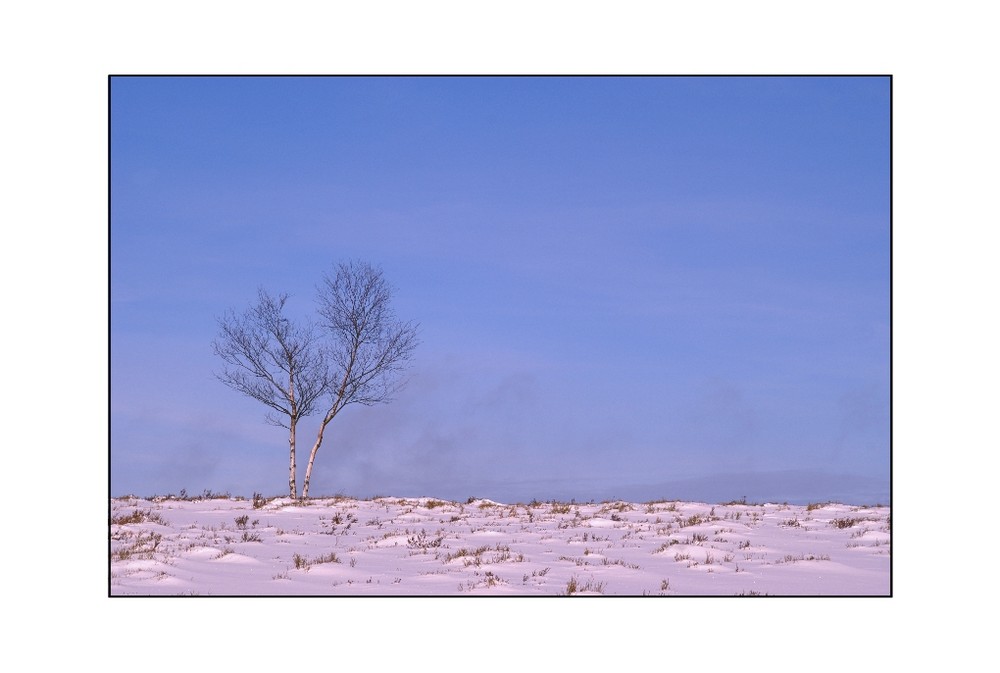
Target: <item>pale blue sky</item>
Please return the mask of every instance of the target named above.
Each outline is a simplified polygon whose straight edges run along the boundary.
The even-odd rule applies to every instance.
[[[292,294],[296,312],[308,314],[319,278],[337,261],[357,257],[380,265],[397,289],[397,312],[422,324],[421,338],[405,392],[389,406],[349,407],[331,426],[315,468],[311,493],[517,500],[628,498],[889,501],[889,278],[889,78],[120,78],[111,79],[111,340],[112,347],[111,494],[218,491],[278,495],[287,489],[287,441],[283,430],[264,424],[264,408],[215,381],[215,317],[252,300],[258,285]],[[317,421],[310,417],[300,427],[301,466]]]

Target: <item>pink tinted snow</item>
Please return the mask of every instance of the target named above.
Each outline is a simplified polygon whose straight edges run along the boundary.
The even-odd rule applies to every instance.
[[[115,499],[111,501],[111,595],[512,595],[890,595],[891,522],[889,508],[842,505],[713,504],[677,502],[631,503],[622,502],[505,504],[479,500],[461,504],[431,499],[386,498],[359,500],[337,497],[298,503],[285,498],[271,500],[258,509],[247,499]]]

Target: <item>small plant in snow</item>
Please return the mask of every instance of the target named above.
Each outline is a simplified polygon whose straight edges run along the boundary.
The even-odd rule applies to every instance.
[[[653,554],[656,554],[665,551],[670,547],[680,543],[676,540],[672,539],[668,539],[668,540],[662,543],[659,548],[653,551]]]
[[[110,524],[115,525],[120,525],[137,524],[147,522],[157,523],[163,525],[168,525],[159,513],[148,510],[137,509],[132,512],[127,514],[113,514],[110,520]]]
[[[424,551],[430,548],[440,547],[444,538],[441,534],[433,538],[428,538],[426,531],[422,529],[418,534],[408,537],[407,542],[407,546],[411,549],[416,549]]]
[[[112,560],[122,561],[134,558],[147,559],[152,559],[154,554],[162,541],[162,535],[155,533],[145,534],[141,532],[134,538],[132,544],[120,548],[112,554]]]
[[[580,585],[576,577],[572,576],[568,582],[565,591],[563,595],[570,596],[582,592],[591,592],[603,594],[604,588],[604,582],[598,582],[596,583],[592,580],[588,580],[586,584]]]
[[[839,529],[849,528],[854,526],[862,521],[861,519],[849,518],[839,518],[831,520],[830,524]]]

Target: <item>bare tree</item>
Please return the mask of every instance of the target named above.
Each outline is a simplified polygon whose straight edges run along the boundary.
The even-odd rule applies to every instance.
[[[230,311],[218,320],[219,334],[213,343],[214,352],[225,361],[226,366],[216,377],[231,388],[264,404],[271,409],[266,416],[269,423],[289,429],[289,496],[296,499],[296,426],[300,419],[315,412],[317,403],[328,386],[326,362],[314,327],[310,325],[298,326],[283,315],[288,295],[283,293],[274,298],[264,290],[258,289],[258,301],[241,314]]]
[[[319,310],[328,339],[326,355],[330,370],[328,393],[331,404],[323,418],[310,454],[303,485],[303,498],[307,497],[311,475],[316,455],[323,441],[325,428],[343,408],[354,403],[369,405],[389,402],[404,383],[401,376],[418,343],[416,323],[397,321],[390,305],[394,290],[386,282],[380,269],[364,262],[338,263],[333,276],[325,275],[318,292]]]

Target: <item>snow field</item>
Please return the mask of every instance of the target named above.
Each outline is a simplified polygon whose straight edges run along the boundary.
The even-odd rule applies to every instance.
[[[122,498],[110,500],[110,595],[385,595],[582,595],[667,596],[690,595],[890,595],[891,521],[888,507],[858,507],[840,504],[807,505],[663,502],[546,503],[504,504],[482,499],[459,503],[423,498],[381,498],[362,500],[340,497],[308,500],[219,498],[187,499],[165,498]]]

